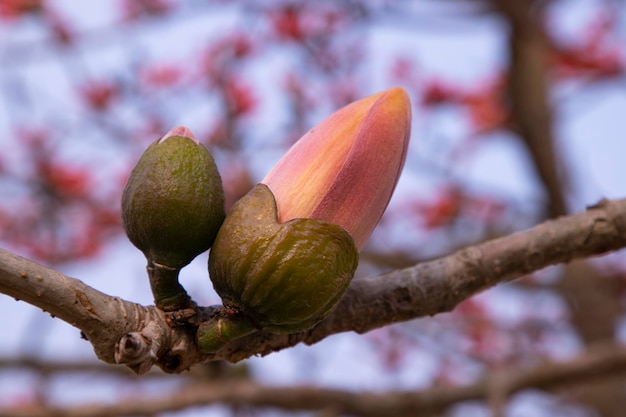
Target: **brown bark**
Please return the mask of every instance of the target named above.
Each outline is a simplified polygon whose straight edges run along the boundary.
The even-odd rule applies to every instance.
[[[82,330],[92,344],[98,357],[108,363],[125,363],[137,372],[146,372],[154,363],[168,372],[180,372],[199,362],[220,358],[235,362],[257,354],[265,355],[300,343],[312,344],[332,334],[347,331],[365,332],[389,324],[448,311],[469,297],[499,283],[509,281],[550,265],[603,254],[626,247],[626,199],[613,201],[604,201],[582,213],[552,220],[526,231],[468,247],[448,256],[382,275],[354,281],[333,313],[315,327],[305,332],[288,335],[273,335],[262,331],[233,341],[214,355],[203,354],[196,348],[194,327],[170,327],[172,316],[151,306],[147,307],[104,294],[79,281],[0,249],[0,292],[37,306]],[[200,317],[211,317],[214,309],[207,307],[199,311]]]
[[[410,416],[415,417],[437,415],[459,402],[473,400],[491,400],[492,404],[500,398],[505,398],[521,390],[532,387],[548,390],[558,390],[581,381],[593,381],[616,375],[623,375],[626,371],[626,348],[616,345],[600,345],[577,357],[561,362],[546,362],[523,367],[510,367],[489,372],[477,382],[468,385],[437,387],[419,391],[393,391],[377,393],[349,391],[309,386],[299,387],[268,387],[246,380],[231,380],[215,382],[204,382],[189,384],[170,392],[162,393],[157,397],[133,398],[106,405],[52,406],[26,406],[18,408],[0,408],[0,417],[47,417],[62,416],[101,417],[135,415],[151,415],[218,403],[236,406],[245,405],[257,407],[270,407],[293,411],[312,410],[331,410],[337,415],[349,414],[368,417],[389,416]]]

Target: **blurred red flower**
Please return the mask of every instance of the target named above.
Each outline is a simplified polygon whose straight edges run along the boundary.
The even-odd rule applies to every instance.
[[[79,90],[83,99],[89,107],[97,111],[103,111],[108,109],[119,94],[119,89],[115,83],[108,81],[93,81],[79,88]]]
[[[183,69],[181,67],[174,64],[166,63],[161,63],[142,68],[140,75],[141,81],[148,87],[153,87],[157,88],[162,87],[169,87],[178,83],[183,79],[184,73]]]
[[[250,113],[257,106],[257,100],[251,87],[247,84],[240,80],[236,80],[231,78],[225,81],[224,88],[224,93],[230,112],[235,117]]]
[[[26,14],[31,13],[35,13],[40,12],[43,8],[43,0],[0,0],[0,17],[9,19],[14,18],[18,18]]]

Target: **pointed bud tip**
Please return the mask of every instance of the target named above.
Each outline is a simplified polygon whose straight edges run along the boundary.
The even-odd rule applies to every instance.
[[[387,94],[397,96],[403,96],[408,97],[408,95],[403,87],[395,86],[382,91],[377,94],[382,95],[383,95]]]
[[[378,94],[380,96],[387,96],[389,100],[393,102],[398,105],[403,107],[410,111],[411,106],[409,97],[405,89],[401,87],[393,87],[383,91]]]
[[[358,248],[362,247],[381,217],[388,204],[397,183],[406,158],[411,127],[411,103],[408,93],[401,87],[393,87],[354,102],[338,110],[304,135],[285,155],[261,182],[268,186],[276,198],[280,222],[286,222],[294,218],[309,217],[323,219],[342,227],[350,233]]]
[[[197,144],[199,144],[199,142],[189,128],[182,126],[177,126],[169,131],[160,139],[158,143],[161,143],[167,139],[171,137],[177,136],[186,137],[192,140]]]

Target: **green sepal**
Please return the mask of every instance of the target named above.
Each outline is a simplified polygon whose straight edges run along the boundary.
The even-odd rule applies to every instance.
[[[234,308],[250,318],[264,329],[277,333],[290,333],[306,330],[324,318],[338,302],[350,283],[358,263],[358,251],[350,234],[339,226],[322,220],[305,218],[278,223],[275,199],[269,188],[263,184],[259,184],[233,206],[219,232],[210,253],[209,262],[210,277],[217,293],[221,296],[225,306]]]
[[[214,318],[199,325],[196,335],[196,341],[199,348],[206,353],[215,353],[229,342],[237,338],[245,336],[252,333],[257,330],[257,326],[247,317],[240,313],[228,313],[221,314]]]

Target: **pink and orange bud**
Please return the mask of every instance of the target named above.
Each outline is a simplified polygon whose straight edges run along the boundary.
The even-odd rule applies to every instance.
[[[307,330],[326,317],[339,301],[350,284],[358,264],[358,247],[363,245],[378,222],[391,197],[405,160],[410,132],[410,104],[406,93],[401,88],[394,88],[353,103],[339,110],[310,131],[293,146],[264,180],[233,205],[217,235],[209,256],[209,273],[215,290],[225,305],[221,312],[199,326],[196,336],[197,345],[205,352],[216,352],[231,341],[261,329],[274,333],[293,333]]]
[[[402,88],[396,87],[354,102],[338,110],[304,135],[284,156],[262,181],[274,194],[278,208],[279,221],[283,223],[295,218],[313,218],[325,220],[343,227],[353,238],[358,248],[362,247],[381,217],[389,202],[404,164],[410,135],[411,107],[408,96]]]

